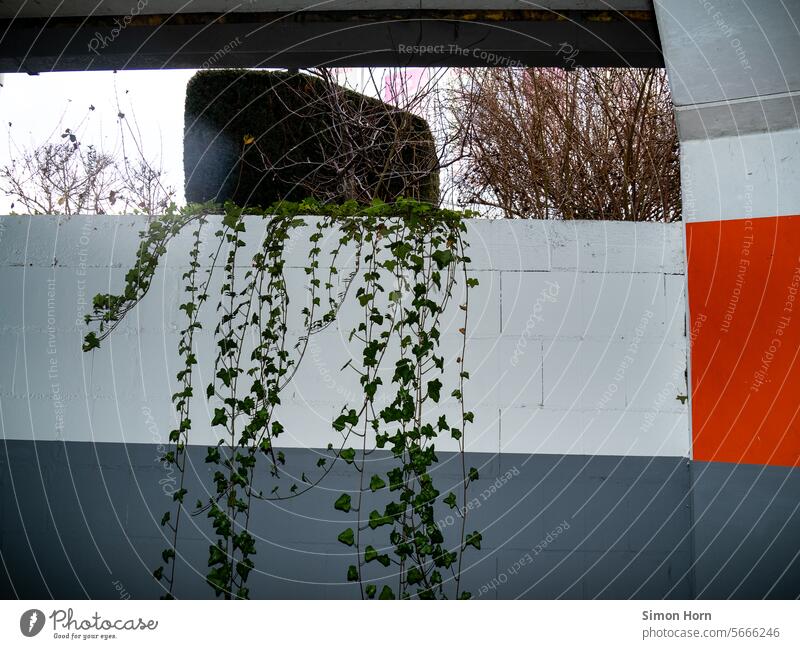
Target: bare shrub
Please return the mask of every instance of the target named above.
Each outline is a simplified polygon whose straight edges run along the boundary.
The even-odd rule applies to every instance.
[[[139,212],[150,215],[162,214],[175,197],[175,189],[164,184],[164,172],[160,167],[147,159],[143,151],[139,134],[128,122],[126,116],[119,110],[117,117],[120,147],[117,151],[108,152],[81,141],[92,113],[95,109],[91,106],[75,131],[59,123],[54,131],[53,141],[30,145],[18,145],[12,136],[12,124],[8,125],[9,156],[10,162],[0,167],[0,188],[12,202],[12,211],[33,214],[102,214]]]
[[[579,69],[575,70],[494,68],[461,70],[454,92],[453,108],[459,135],[459,147],[466,161],[459,168],[456,181],[460,204],[488,207],[497,215],[512,218],[606,219],[636,221],[671,221],[680,219],[680,175],[677,136],[665,71],[653,69]]]

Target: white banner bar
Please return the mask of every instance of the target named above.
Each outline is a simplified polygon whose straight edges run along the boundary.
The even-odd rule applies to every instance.
[[[95,643],[119,647],[183,647],[246,646],[298,648],[361,645],[383,649],[433,646],[438,640],[448,647],[484,648],[514,646],[626,647],[664,645],[727,647],[800,647],[800,604],[796,601],[599,601],[591,602],[519,601],[426,603],[420,602],[392,602],[373,604],[336,601],[180,601],[8,601],[0,603],[0,647],[51,646],[90,646]]]

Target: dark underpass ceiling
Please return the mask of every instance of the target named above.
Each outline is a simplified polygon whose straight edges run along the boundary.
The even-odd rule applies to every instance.
[[[531,9],[537,3],[487,2],[482,5],[530,7],[525,9],[389,9],[318,11],[234,11],[227,7],[225,12],[146,13],[171,3],[139,2],[141,9],[131,2],[104,2],[105,11],[116,10],[118,14],[69,15],[48,13],[50,3],[44,1],[15,8],[20,3],[0,2],[0,72],[14,72],[221,67],[401,66],[632,66],[643,67],[664,66],[652,4],[641,0],[611,3],[582,1],[546,3],[549,9]],[[241,5],[291,8],[292,0],[283,2],[245,2]],[[209,8],[232,3],[206,1],[180,4],[190,7]],[[334,6],[382,6],[378,3],[338,2]],[[603,10],[596,8],[609,4],[622,10]]]

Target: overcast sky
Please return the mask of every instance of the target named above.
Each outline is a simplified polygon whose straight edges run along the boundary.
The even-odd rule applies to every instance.
[[[161,159],[169,181],[178,190],[181,201],[183,180],[182,166],[183,110],[186,85],[194,70],[164,70],[160,71],[85,72],[72,73],[58,72],[32,76],[25,74],[7,74],[3,76],[3,86],[0,90],[0,124],[2,128],[2,146],[0,150],[0,165],[6,165],[14,152],[14,147],[31,146],[59,140],[64,128],[76,130],[83,119],[89,116],[82,131],[84,144],[103,144],[105,150],[113,151],[119,145],[116,96],[119,96],[122,111],[130,121],[136,119],[147,158],[152,160]],[[3,212],[9,211],[11,200],[2,195],[0,203]]]

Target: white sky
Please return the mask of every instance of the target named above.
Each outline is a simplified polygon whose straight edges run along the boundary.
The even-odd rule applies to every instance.
[[[167,183],[174,186],[178,192],[179,202],[183,202],[183,115],[186,85],[195,70],[165,70],[161,71],[82,72],[73,73],[57,72],[31,76],[24,74],[8,74],[3,76],[3,86],[0,90],[0,125],[1,129],[0,166],[7,164],[13,154],[13,142],[19,147],[42,144],[48,141],[57,141],[65,128],[78,129],[78,124],[89,114],[89,120],[82,132],[81,141],[85,144],[103,144],[103,150],[114,151],[119,143],[116,96],[118,95],[122,112],[130,122],[138,124],[146,157],[152,161],[160,160],[167,175]],[[7,213],[12,200],[0,195],[0,212]],[[88,111],[90,105],[96,106],[94,111]]]

